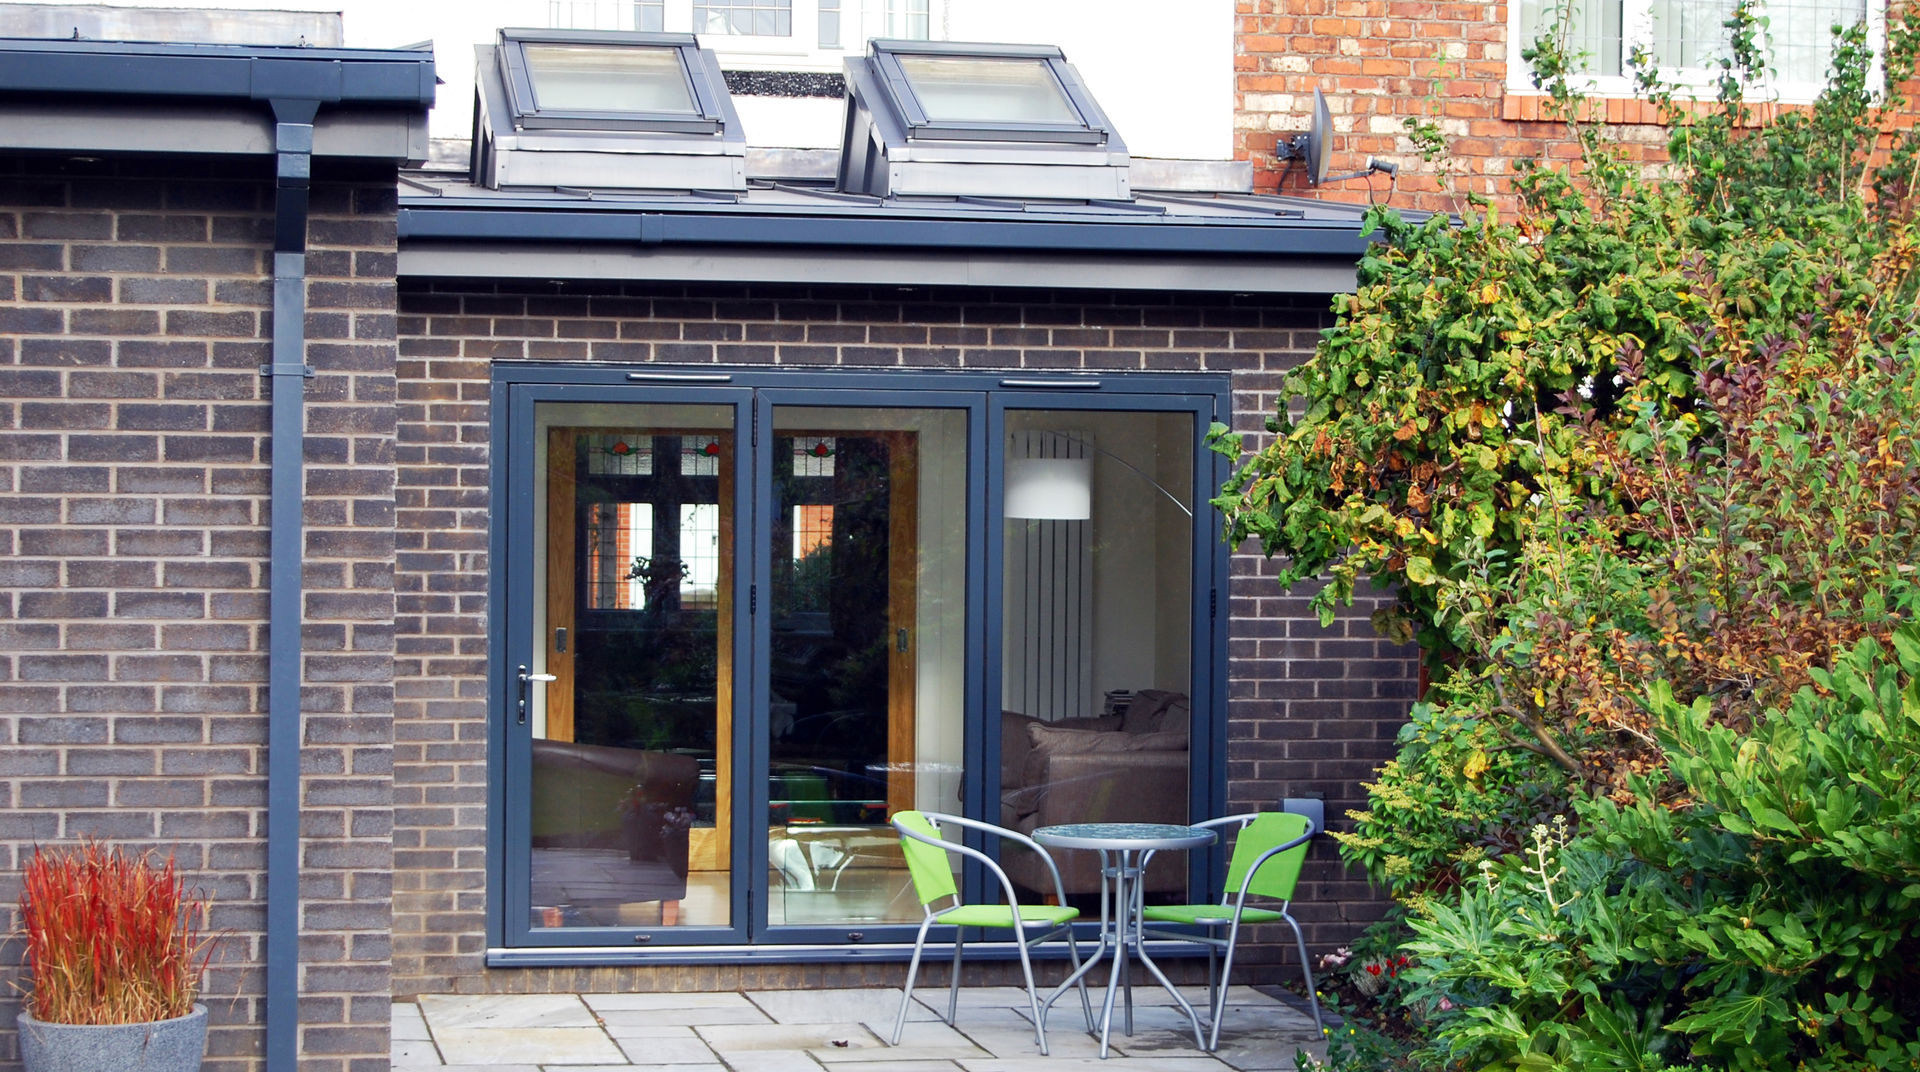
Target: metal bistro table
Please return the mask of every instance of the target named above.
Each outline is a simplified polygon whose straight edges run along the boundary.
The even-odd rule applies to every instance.
[[[1050,848],[1099,851],[1102,876],[1100,945],[1077,970],[1048,995],[1040,1009],[1042,1032],[1050,1006],[1110,951],[1113,959],[1102,1009],[1100,1026],[1101,1058],[1108,1056],[1110,1032],[1117,988],[1126,987],[1124,1034],[1133,1035],[1133,1025],[1129,957],[1137,957],[1185,1012],[1193,1028],[1197,1045],[1205,1049],[1197,1013],[1146,953],[1142,939],[1143,872],[1146,855],[1162,850],[1184,850],[1203,847],[1217,840],[1213,830],[1181,825],[1141,823],[1088,823],[1036,828],[1031,836],[1041,844]]]

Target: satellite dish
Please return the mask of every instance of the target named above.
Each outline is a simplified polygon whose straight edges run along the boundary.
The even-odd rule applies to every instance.
[[[1326,181],[1330,163],[1329,141],[1332,133],[1332,126],[1330,112],[1323,93],[1316,86],[1313,96],[1313,108],[1309,130],[1306,135],[1305,158],[1309,182],[1315,186]]]
[[[1313,95],[1313,106],[1308,130],[1278,144],[1276,156],[1282,160],[1299,160],[1304,164],[1309,184],[1314,186],[1369,176],[1375,173],[1386,173],[1397,178],[1397,165],[1372,157],[1367,158],[1365,170],[1344,175],[1328,176],[1331,160],[1330,141],[1333,131],[1330,110],[1322,91],[1316,88]]]

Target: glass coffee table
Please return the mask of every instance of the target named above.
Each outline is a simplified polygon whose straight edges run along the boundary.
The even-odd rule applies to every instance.
[[[1077,970],[1049,994],[1040,1006],[1041,1030],[1053,1002],[1073,986],[1104,957],[1113,957],[1100,1019],[1101,1058],[1107,1057],[1116,993],[1125,987],[1124,1034],[1133,1034],[1130,960],[1136,957],[1185,1012],[1194,1031],[1196,1044],[1205,1049],[1197,1013],[1147,954],[1142,937],[1143,874],[1146,857],[1156,851],[1194,849],[1212,844],[1217,839],[1213,830],[1182,825],[1139,823],[1090,823],[1041,827],[1031,833],[1034,840],[1049,848],[1100,852],[1102,879],[1100,945]]]

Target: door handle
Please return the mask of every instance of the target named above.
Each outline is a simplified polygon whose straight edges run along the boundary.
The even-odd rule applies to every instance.
[[[517,676],[519,684],[519,693],[517,705],[517,723],[523,725],[527,724],[532,683],[536,682],[549,683],[557,680],[557,676],[552,674],[537,674],[529,672],[529,667],[523,664],[517,667]]]

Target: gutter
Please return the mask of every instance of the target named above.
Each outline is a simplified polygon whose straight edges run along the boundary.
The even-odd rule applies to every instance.
[[[306,248],[316,99],[273,99],[276,159],[271,364],[260,368],[271,384],[271,452],[266,855],[266,1068],[291,1070],[298,1065],[299,936],[299,848],[303,578],[304,424],[304,381],[314,373],[305,362]]]

